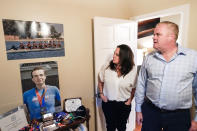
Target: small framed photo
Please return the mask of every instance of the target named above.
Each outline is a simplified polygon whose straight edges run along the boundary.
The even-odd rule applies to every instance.
[[[76,97],[78,98],[68,98],[64,100],[64,106],[63,104],[65,112],[75,112],[81,105],[82,107],[82,102],[81,97]]]

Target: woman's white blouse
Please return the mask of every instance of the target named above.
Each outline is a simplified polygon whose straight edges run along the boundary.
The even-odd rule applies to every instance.
[[[135,65],[132,70],[125,76],[118,77],[118,73],[110,69],[109,64],[105,64],[101,69],[99,73],[99,75],[101,82],[104,82],[103,92],[106,97],[108,98],[108,100],[125,101],[129,98],[130,98],[131,94],[132,88],[135,88],[136,80],[136,75],[137,73]]]

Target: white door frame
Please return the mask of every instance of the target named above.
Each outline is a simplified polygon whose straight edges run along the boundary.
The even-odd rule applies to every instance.
[[[189,18],[189,14],[190,6],[189,4],[185,4],[185,5],[178,6],[171,8],[163,10],[162,10],[148,14],[146,14],[139,16],[132,17],[129,19],[133,20],[137,21],[137,22],[145,20],[150,19],[161,17],[169,16],[172,15],[176,15],[180,14],[180,21],[179,32],[179,36],[178,40],[181,44],[182,46],[186,47],[188,46],[187,42],[188,36],[188,32]]]
[[[101,17],[94,17],[94,70],[95,90],[95,94],[99,93],[98,92],[98,86],[97,88],[98,82],[98,74],[102,66],[102,65],[106,64],[106,62],[112,59],[113,53],[117,45],[122,44],[127,44],[132,50],[134,54],[135,59],[134,60],[136,63],[137,53],[136,55],[137,41],[137,23],[134,21],[130,20],[113,18]],[[95,106],[96,104],[96,131],[106,131],[105,119],[102,110],[101,102],[102,102],[100,98],[96,97]],[[127,131],[132,131],[135,127],[135,103],[133,99],[132,104],[132,109],[130,113],[129,119],[126,126],[127,126]]]

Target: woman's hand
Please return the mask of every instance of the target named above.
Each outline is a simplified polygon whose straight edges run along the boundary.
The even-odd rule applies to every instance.
[[[125,103],[125,105],[131,105],[131,101],[129,100],[128,99]]]
[[[103,92],[101,95],[100,93],[100,98],[101,98],[103,102],[107,102],[108,100],[106,96],[104,96]]]

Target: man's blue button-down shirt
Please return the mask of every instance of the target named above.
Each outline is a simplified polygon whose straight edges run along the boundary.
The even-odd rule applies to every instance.
[[[136,91],[135,96],[136,106],[136,110],[137,112],[141,112],[141,106],[144,101],[145,96],[149,98],[157,107],[164,109],[172,110],[179,109],[183,109],[190,108],[192,105],[192,86],[194,91],[195,99],[196,102],[197,98],[197,84],[197,80],[194,81],[194,78],[197,72],[197,52],[193,50],[181,47],[182,46],[176,45],[178,46],[178,50],[176,54],[171,58],[171,60],[167,62],[159,52],[155,51],[146,56],[141,67],[139,74]],[[197,122],[197,117],[195,119]]]

